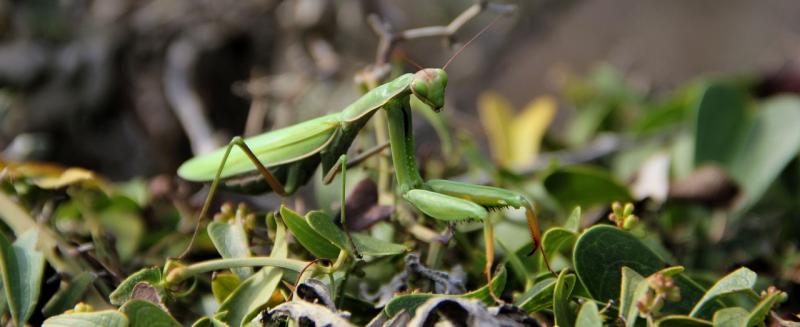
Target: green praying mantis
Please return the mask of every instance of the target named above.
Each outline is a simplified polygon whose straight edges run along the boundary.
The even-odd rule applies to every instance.
[[[249,193],[265,193],[271,191],[281,196],[288,196],[310,180],[316,169],[321,164],[326,185],[331,182],[337,171],[344,171],[355,162],[347,162],[347,152],[360,130],[379,109],[383,109],[387,116],[389,143],[399,194],[404,200],[426,215],[438,220],[452,222],[479,220],[484,222],[484,235],[486,242],[486,262],[484,273],[490,282],[494,257],[493,227],[488,218],[488,211],[511,207],[524,208],[533,246],[532,255],[540,245],[541,237],[534,205],[520,193],[500,188],[443,180],[423,180],[417,167],[415,156],[415,141],[413,133],[410,101],[412,95],[438,113],[444,106],[448,76],[445,70],[452,58],[441,68],[428,68],[405,74],[372,89],[341,111],[329,114],[294,125],[247,138],[234,137],[227,146],[210,153],[192,158],[179,167],[178,176],[193,182],[211,182],[210,190],[200,213],[200,220],[206,215],[213,197],[218,187]],[[463,46],[456,55],[488,28],[490,24]],[[550,271],[549,263],[542,250],[544,262]],[[342,208],[341,220],[346,217]],[[367,154],[380,151],[381,147]],[[346,233],[346,224],[342,221]]]

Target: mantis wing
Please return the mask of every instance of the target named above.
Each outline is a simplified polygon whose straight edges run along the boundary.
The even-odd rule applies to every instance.
[[[245,142],[266,168],[273,167],[303,159],[318,153],[328,145],[334,138],[340,126],[340,113],[333,113],[294,125],[245,139]],[[189,181],[204,182],[212,181],[225,152],[225,147],[210,153],[193,158],[184,163],[178,170],[178,175]],[[220,178],[226,178],[254,171],[255,167],[242,150],[236,147],[231,151]]]

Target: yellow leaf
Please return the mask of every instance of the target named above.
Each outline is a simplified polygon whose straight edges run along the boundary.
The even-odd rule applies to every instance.
[[[480,119],[488,138],[490,147],[494,160],[501,165],[506,166],[511,160],[512,156],[511,143],[511,139],[509,131],[512,119],[512,107],[510,103],[500,95],[494,92],[485,92],[480,95],[478,103],[478,107]]]
[[[510,143],[511,159],[509,163],[511,167],[519,167],[529,165],[533,163],[540,150],[541,143],[547,129],[555,116],[556,110],[556,102],[554,98],[549,96],[542,96],[531,101],[525,108],[522,113],[517,116],[506,129],[511,131],[511,139]]]
[[[34,162],[6,162],[0,161],[0,168],[10,179],[23,178],[27,178],[34,184],[39,187],[45,189],[58,189],[77,184],[86,187],[97,188],[109,195],[112,193],[112,188],[108,182],[98,176],[93,172],[89,170],[81,168],[73,167],[66,168],[55,164]]]

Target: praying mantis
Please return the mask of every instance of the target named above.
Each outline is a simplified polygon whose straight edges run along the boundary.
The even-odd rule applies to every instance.
[[[341,111],[248,138],[234,137],[228,145],[213,152],[189,159],[178,168],[178,175],[184,179],[195,182],[211,182],[210,189],[199,216],[202,220],[206,215],[215,192],[220,186],[245,193],[265,193],[271,191],[281,196],[289,196],[309,180],[320,164],[324,174],[324,183],[329,184],[337,172],[353,164],[347,161],[347,152],[360,130],[378,110],[383,109],[387,116],[389,145],[396,178],[398,194],[408,203],[429,217],[446,222],[457,222],[469,220],[484,221],[484,235],[486,242],[486,262],[484,273],[490,282],[494,256],[493,227],[488,218],[488,211],[507,208],[524,208],[533,246],[531,255],[540,247],[541,235],[534,206],[523,194],[501,188],[443,180],[423,180],[417,167],[415,156],[415,142],[412,126],[410,99],[412,95],[438,113],[444,106],[448,74],[444,71],[455,55],[441,68],[422,68],[415,73],[407,73],[370,90]],[[491,23],[457,51],[456,55],[488,28]],[[542,250],[544,264],[552,271]],[[380,151],[380,147],[366,155]],[[345,216],[342,204],[342,221]],[[346,224],[341,221],[346,233]]]

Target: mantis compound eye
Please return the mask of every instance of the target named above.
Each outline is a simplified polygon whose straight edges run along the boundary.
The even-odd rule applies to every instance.
[[[444,104],[445,89],[447,84],[448,78],[447,74],[444,70],[436,68],[430,68],[421,70],[414,74],[414,78],[411,84],[411,90],[414,95],[423,102],[432,107],[433,110],[438,112],[443,108]]]

